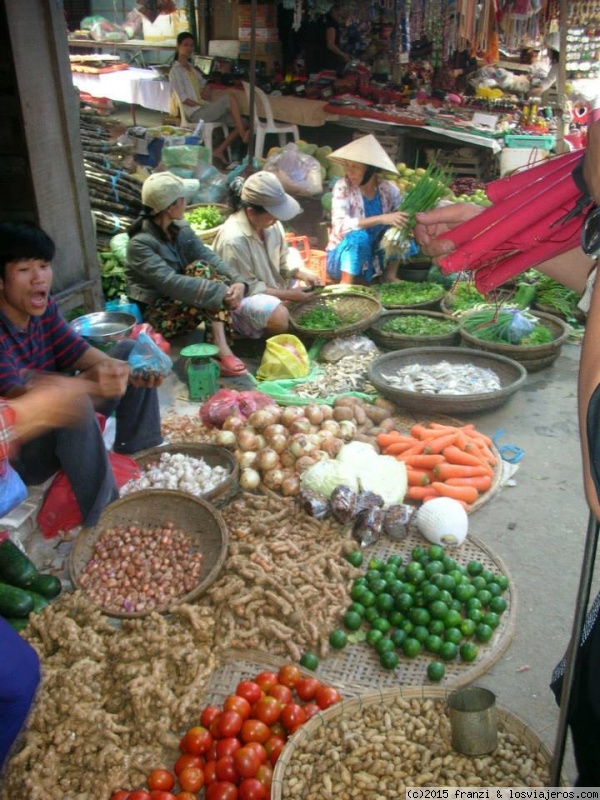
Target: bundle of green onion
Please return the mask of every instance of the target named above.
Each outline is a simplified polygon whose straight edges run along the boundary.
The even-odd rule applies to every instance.
[[[549,343],[553,338],[553,334],[538,318],[528,312],[514,308],[501,310],[492,309],[478,311],[468,315],[461,323],[461,328],[466,332],[483,341],[508,344],[529,345],[535,345]]]
[[[415,226],[415,213],[431,210],[447,194],[453,177],[449,171],[432,162],[417,182],[407,192],[398,209],[408,215],[407,225],[403,228],[391,227],[387,229],[382,238],[382,246],[387,258],[392,258],[397,255],[400,259],[408,253],[410,236]]]

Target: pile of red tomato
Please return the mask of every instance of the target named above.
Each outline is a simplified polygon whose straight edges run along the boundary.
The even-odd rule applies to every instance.
[[[119,790],[113,793],[111,800],[196,800],[204,787],[206,800],[265,800],[269,798],[273,769],[289,735],[313,715],[340,701],[342,696],[334,687],[323,684],[315,677],[305,677],[296,664],[284,664],[278,672],[262,671],[252,680],[244,680],[239,683],[234,694],[226,697],[222,708],[208,706],[201,713],[200,724],[189,728],[180,741],[181,756],[175,762],[173,770],[155,769],[147,777],[147,789]]]

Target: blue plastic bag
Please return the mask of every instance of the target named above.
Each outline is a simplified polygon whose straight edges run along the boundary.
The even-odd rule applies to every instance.
[[[19,475],[10,464],[7,459],[0,463],[0,518],[6,515],[23,502],[27,497],[27,488]]]
[[[159,375],[166,378],[172,368],[172,361],[168,355],[162,351],[154,341],[146,334],[141,332],[134,347],[131,351],[128,360],[128,362],[134,374],[139,376],[148,377],[151,375]]]
[[[130,302],[126,297],[122,297],[117,300],[112,300],[105,303],[105,310],[131,314],[135,317],[137,323],[141,323],[143,320],[141,312],[136,303]]]

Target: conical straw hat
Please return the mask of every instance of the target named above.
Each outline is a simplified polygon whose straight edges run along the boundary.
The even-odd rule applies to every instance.
[[[368,134],[332,152],[327,158],[340,162],[347,161],[352,161],[372,166],[385,171],[399,174],[393,162],[373,134]]]

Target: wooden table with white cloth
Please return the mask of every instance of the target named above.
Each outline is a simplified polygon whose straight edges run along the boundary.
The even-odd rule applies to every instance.
[[[129,68],[113,72],[93,74],[87,73],[72,72],[73,83],[80,91],[99,98],[103,97],[118,102],[130,103],[132,109],[132,118],[135,125],[135,105],[168,113],[171,89],[168,79],[157,76],[156,71],[138,68]]]

